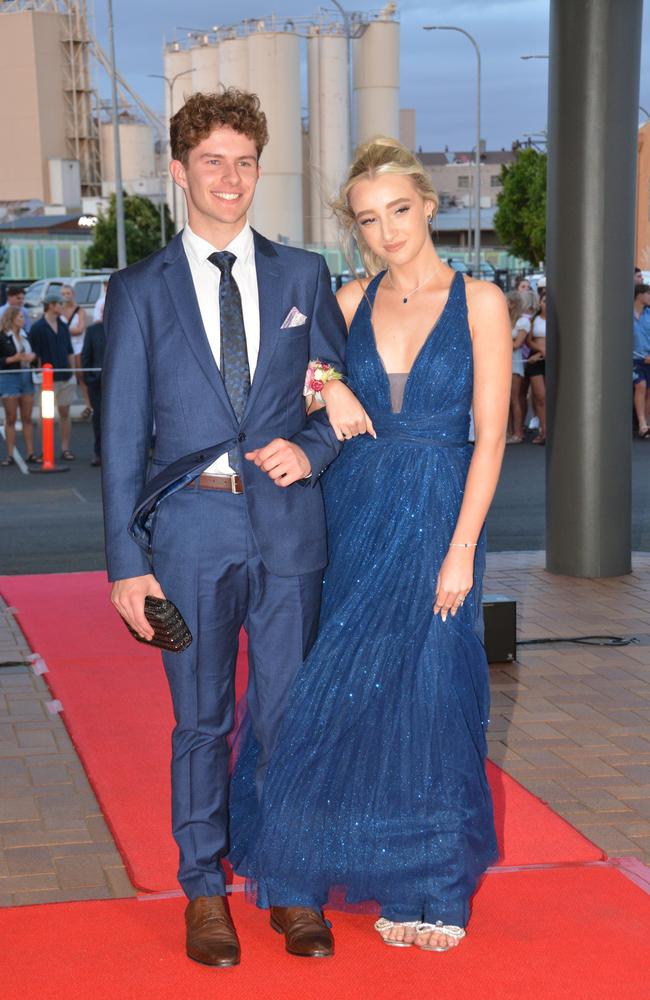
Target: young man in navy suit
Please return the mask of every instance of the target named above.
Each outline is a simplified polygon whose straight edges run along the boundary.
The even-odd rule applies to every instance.
[[[187,954],[196,961],[222,967],[238,964],[241,950],[226,902],[222,859],[228,852],[228,737],[234,722],[234,673],[240,628],[246,626],[249,645],[248,704],[260,752],[257,776],[260,791],[292,681],[315,637],[326,548],[324,514],[319,477],[341,448],[323,409],[307,418],[302,388],[308,363],[316,358],[344,371],[345,324],[331,289],[329,272],[322,256],[271,242],[250,228],[246,218],[260,174],[259,157],[269,137],[257,96],[229,88],[219,94],[194,94],[171,120],[172,177],[186,194],[188,223],[166,248],[111,277],[105,308],[107,346],[103,374],[102,463],[107,559],[113,604],[128,623],[147,639],[154,635],[144,615],[145,596],[166,597],[177,605],[194,638],[186,652],[162,654],[177,719],[172,741],[172,827],[180,852],[179,879],[189,899],[186,914]],[[317,909],[272,906],[273,920],[283,928],[288,951],[315,957],[333,954],[332,934]],[[147,516],[131,521],[134,507]],[[337,394],[334,381],[323,392]]]

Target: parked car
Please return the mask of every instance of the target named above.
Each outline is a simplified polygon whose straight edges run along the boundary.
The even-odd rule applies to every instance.
[[[448,257],[446,263],[455,270],[471,276],[474,274],[474,268],[472,260],[468,263],[461,258],[453,257]],[[496,272],[494,266],[485,260],[480,263],[480,279],[494,282],[496,279]]]
[[[486,261],[480,263],[480,279],[492,282],[496,281],[496,271],[493,265]]]
[[[546,284],[546,275],[542,272],[536,272],[525,276],[526,277],[534,291],[536,291],[540,288],[545,288]]]
[[[51,291],[59,291],[64,284],[73,286],[77,303],[87,309],[91,316],[95,304],[103,292],[103,284],[110,276],[111,272],[97,274],[78,277],[54,277],[34,282],[25,289],[25,304],[32,322],[42,316],[44,299]]]

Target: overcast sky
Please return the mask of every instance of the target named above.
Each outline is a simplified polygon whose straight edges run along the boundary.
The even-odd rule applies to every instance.
[[[545,129],[547,118],[547,60],[521,60],[520,55],[548,53],[549,0],[434,0],[428,3],[406,0],[398,4],[401,26],[401,107],[415,107],[417,114],[417,142],[424,150],[469,149],[475,144],[475,54],[467,39],[455,32],[422,32],[422,24],[454,24],[474,34],[482,52],[482,134],[489,149],[510,148],[512,141]],[[118,68],[141,97],[157,112],[163,112],[163,81],[148,79],[147,73],[162,73],[162,41],[184,36],[177,26],[203,28],[232,22],[232,3],[211,3],[201,0],[157,0],[155,5],[130,0],[113,0]],[[303,15],[319,9],[318,0],[311,6],[307,0],[240,0],[236,7],[239,18],[260,17],[273,12],[283,15]],[[640,103],[650,112],[650,0],[644,0],[644,29]],[[96,33],[107,49],[106,0],[91,0],[89,7],[95,7]],[[377,10],[384,4],[342,2],[350,10]],[[104,74],[99,87],[105,96],[109,89]]]

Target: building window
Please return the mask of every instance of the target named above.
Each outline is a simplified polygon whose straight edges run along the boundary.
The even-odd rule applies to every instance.
[[[500,175],[492,175],[490,180],[492,188],[501,187],[502,185],[502,181]]]
[[[470,179],[469,175],[458,175],[458,187],[461,189],[469,189],[470,185]]]

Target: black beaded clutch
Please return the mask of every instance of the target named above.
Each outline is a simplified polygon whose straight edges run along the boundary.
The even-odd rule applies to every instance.
[[[175,605],[170,601],[150,596],[146,596],[144,606],[144,615],[154,631],[154,637],[150,640],[142,638],[128,623],[124,622],[131,634],[139,641],[147,645],[173,652],[180,652],[186,649],[192,642],[193,637],[185,621]]]

